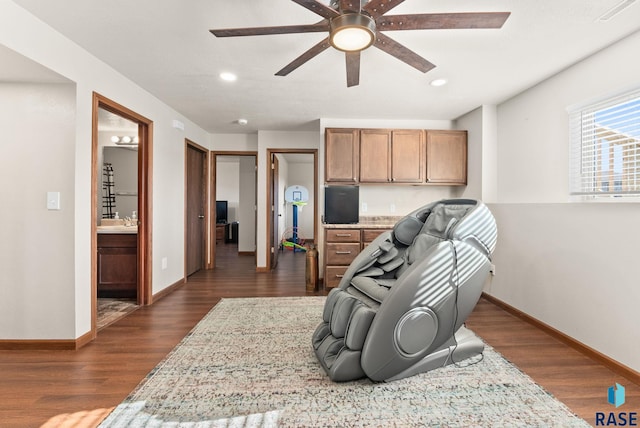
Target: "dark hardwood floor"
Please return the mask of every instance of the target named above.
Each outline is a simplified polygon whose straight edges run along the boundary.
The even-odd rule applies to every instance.
[[[307,296],[304,277],[305,253],[282,253],[278,269],[270,273],[256,273],[254,257],[237,255],[235,245],[218,245],[217,269],[210,271],[200,271],[190,277],[184,286],[150,306],[141,308],[100,331],[96,340],[77,351],[0,351],[0,427],[59,427],[96,426],[110,409],[119,404],[146,375],[222,297]],[[466,325],[589,423],[595,424],[595,412],[640,412],[640,387],[623,378],[486,300],[481,300]],[[616,382],[626,387],[627,403],[617,410],[607,403],[607,388]]]

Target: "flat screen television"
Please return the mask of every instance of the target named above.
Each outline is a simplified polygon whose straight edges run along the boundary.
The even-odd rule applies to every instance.
[[[354,224],[359,222],[359,186],[327,186],[325,189],[325,209],[324,222],[327,224]]]
[[[216,201],[216,223],[219,224],[226,224],[228,221],[228,202],[226,201]]]

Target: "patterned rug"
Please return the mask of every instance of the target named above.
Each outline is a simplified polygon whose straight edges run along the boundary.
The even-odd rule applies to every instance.
[[[135,301],[131,299],[105,298],[97,298],[97,329],[99,330],[113,323],[128,314],[139,308],[139,307]]]
[[[222,300],[102,423],[102,427],[303,427],[323,426],[478,427],[589,427],[588,423],[578,417],[488,345],[483,359],[443,368],[394,382],[376,383],[365,380],[342,383],[331,382],[323,371],[311,348],[311,334],[321,319],[324,297],[297,297],[293,298],[247,298]]]

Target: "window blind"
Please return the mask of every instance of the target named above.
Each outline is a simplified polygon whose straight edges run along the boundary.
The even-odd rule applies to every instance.
[[[640,195],[640,88],[620,95],[570,111],[570,194],[575,195],[610,196]]]

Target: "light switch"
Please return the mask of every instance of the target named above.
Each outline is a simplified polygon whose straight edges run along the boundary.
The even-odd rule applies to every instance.
[[[61,209],[60,204],[60,192],[47,192],[47,209],[50,210],[59,210]]]

